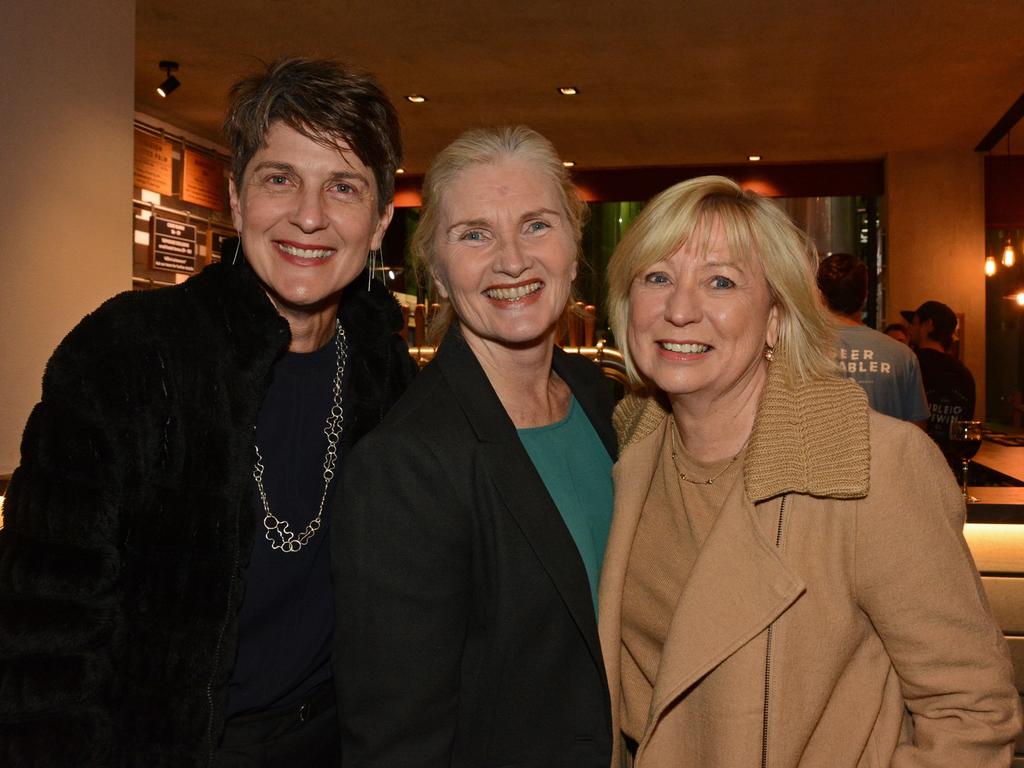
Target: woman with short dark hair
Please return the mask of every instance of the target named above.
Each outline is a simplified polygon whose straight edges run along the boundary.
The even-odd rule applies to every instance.
[[[328,61],[287,58],[235,86],[225,132],[232,152],[231,213],[241,241],[220,262],[172,289],[116,296],[82,321],[61,344],[47,366],[42,395],[25,428],[20,466],[11,480],[0,544],[0,758],[4,766],[327,766],[339,761],[339,743],[330,660],[334,619],[327,531],[335,481],[350,447],[373,427],[405,387],[414,366],[400,337],[401,313],[384,286],[366,281],[367,254],[378,248],[392,214],[393,172],[402,152],[394,109],[375,81]]]

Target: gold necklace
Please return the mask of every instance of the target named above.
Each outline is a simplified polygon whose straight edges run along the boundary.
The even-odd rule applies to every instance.
[[[718,473],[706,479],[697,479],[687,476],[686,473],[680,470],[678,464],[678,454],[676,448],[676,440],[678,436],[677,430],[673,427],[672,444],[672,452],[673,466],[675,467],[680,479],[686,482],[697,485],[712,485],[729,470],[743,452],[746,446],[746,441],[741,448]]]

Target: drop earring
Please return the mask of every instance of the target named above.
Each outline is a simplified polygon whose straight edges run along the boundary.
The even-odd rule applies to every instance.
[[[382,252],[380,248],[375,249],[370,249],[368,257],[368,268],[367,266],[368,275],[367,290],[369,291],[371,288],[374,272],[380,268],[383,263]]]

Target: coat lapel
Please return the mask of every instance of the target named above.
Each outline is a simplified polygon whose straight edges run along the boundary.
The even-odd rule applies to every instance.
[[[806,589],[800,579],[788,571],[757,521],[757,515],[775,515],[780,498],[766,502],[765,507],[756,509],[746,495],[742,483],[735,484],[694,565],[674,611],[652,697],[651,715],[644,743],[649,738],[663,714],[677,697],[777,619]],[[617,698],[620,687],[622,595],[633,541],[658,462],[658,457],[669,415],[664,411],[659,423],[626,450],[614,469],[616,504],[599,594],[601,640],[610,689]],[[618,710],[612,709],[617,751],[620,723]]]
[[[514,519],[559,593],[570,615],[580,630],[596,665],[603,673],[591,592],[583,563],[570,533],[521,443],[515,428],[478,362],[457,329],[448,332],[438,352],[437,362],[464,413],[480,441],[480,454],[487,472],[509,513]]]
[[[720,514],[700,551],[678,601],[667,635],[652,698],[650,731],[666,708],[684,691],[770,625],[805,591],[804,583],[783,564],[773,543],[766,538],[756,519],[757,512],[745,494],[742,483],[738,482],[729,494]],[[760,514],[776,514],[781,498],[766,503]]]

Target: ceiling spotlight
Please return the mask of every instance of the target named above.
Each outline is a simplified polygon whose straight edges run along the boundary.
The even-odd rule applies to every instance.
[[[397,167],[395,171],[396,175],[400,175],[405,173],[405,169],[401,167]]]
[[[425,96],[417,94],[411,94],[404,97],[410,102],[416,104],[424,103],[428,100]]]
[[[578,95],[579,92],[577,88],[572,86],[563,86],[558,88],[559,93],[563,95],[569,96]]]
[[[562,162],[562,165],[567,168],[571,168],[575,166],[576,165],[575,161],[570,160],[566,160]]]
[[[167,78],[156,88],[157,92],[160,96],[165,98],[180,86],[180,82],[172,73],[180,68],[176,61],[163,60],[159,62],[159,68],[163,70],[167,73]]]
[[[761,160],[762,159],[761,155],[751,154],[752,155],[748,155],[748,160],[752,162],[757,162]]]

